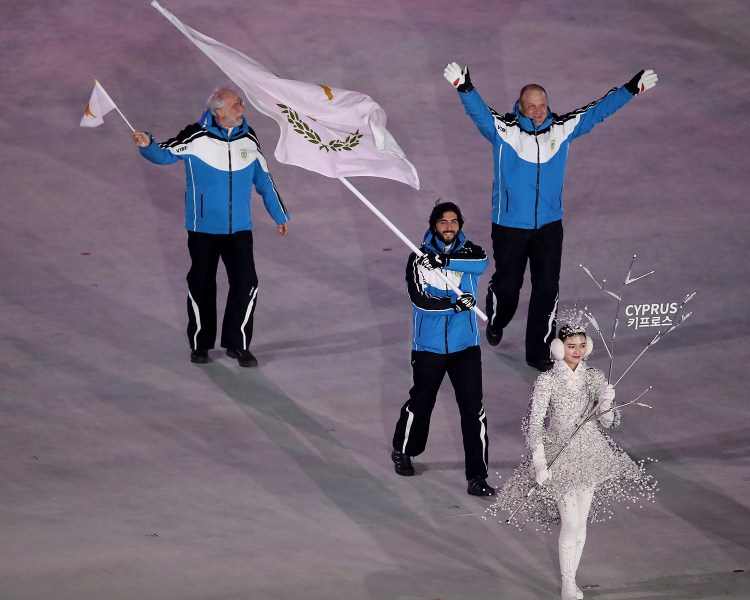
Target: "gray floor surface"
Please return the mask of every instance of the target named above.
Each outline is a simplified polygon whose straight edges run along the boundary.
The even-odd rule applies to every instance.
[[[6,0],[0,4],[2,182],[0,501],[0,599],[536,599],[559,597],[555,535],[512,529],[482,517],[488,502],[466,495],[458,415],[447,380],[434,413],[428,449],[416,462],[418,477],[398,478],[388,457],[393,427],[411,383],[409,352],[410,304],[403,288],[406,249],[340,182],[273,160],[278,126],[253,110],[248,113],[293,219],[287,238],[277,238],[260,202],[254,206],[256,254],[261,286],[253,346],[261,367],[245,370],[216,350],[205,367],[190,364],[185,329],[187,253],[182,213],[184,176],[181,166],[158,167],[140,159],[123,122],[112,112],[98,130],[77,126],[97,77],[132,123],[164,140],[198,117],[208,91],[228,80],[145,0]],[[587,599],[750,599],[747,358],[750,333],[747,193],[750,92],[750,6],[741,0],[644,0],[559,2],[346,0],[262,2],[165,0],[163,4],[189,25],[252,56],[282,76],[366,92],[386,109],[390,131],[420,172],[422,190],[374,177],[351,180],[414,241],[421,240],[430,206],[441,196],[464,207],[467,237],[490,249],[491,153],[441,74],[447,61],[469,64],[475,85],[494,109],[510,111],[520,86],[533,80],[547,87],[551,108],[560,114],[594,100],[644,67],[657,70],[660,84],[573,144],[568,168],[561,300],[586,304],[609,330],[616,306],[578,266],[583,263],[600,281],[621,282],[635,253],[634,275],[655,272],[627,289],[622,306],[679,301],[693,290],[692,317],[651,349],[618,387],[618,399],[630,399],[651,384],[647,408],[630,408],[614,438],[636,458],[650,458],[661,489],[656,504],[618,512],[609,523],[592,526],[579,574]],[[490,427],[492,482],[501,482],[524,453],[520,425],[536,372],[527,367],[522,353],[528,282],[517,314],[498,349],[483,345],[485,401]],[[620,374],[658,330],[636,329],[621,319],[614,371]],[[600,343],[591,363],[606,369],[609,363]]]

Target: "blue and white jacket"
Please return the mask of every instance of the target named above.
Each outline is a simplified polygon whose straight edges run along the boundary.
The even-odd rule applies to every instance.
[[[547,118],[538,129],[534,120],[522,115],[517,101],[513,112],[502,116],[486,105],[476,89],[458,94],[465,108],[481,134],[493,144],[494,174],[492,205],[492,222],[506,227],[525,229],[535,229],[562,219],[564,178],[569,146],[574,139],[589,132],[596,125],[625,105],[633,96],[624,86],[611,90],[602,98],[567,114],[557,115],[548,110]]]
[[[142,156],[155,164],[171,164],[179,160],[184,162],[186,174],[185,215],[186,230],[215,234],[229,234],[240,231],[253,229],[251,214],[251,197],[253,184],[262,197],[267,211],[278,225],[288,222],[290,218],[270,175],[256,135],[243,116],[241,125],[232,129],[230,133],[216,121],[209,111],[205,111],[199,122],[189,125],[175,137],[161,144],[156,143],[150,133],[152,142],[148,147],[140,149]]]
[[[476,313],[472,311],[455,312],[453,308],[458,296],[432,271],[418,265],[416,253],[411,253],[406,268],[406,282],[409,295],[413,305],[413,332],[412,349],[443,354],[457,352],[479,344],[480,338]],[[448,276],[463,292],[468,292],[477,297],[479,276],[484,272],[489,262],[484,250],[466,239],[462,231],[458,233],[457,240],[446,253],[445,245],[428,230],[424,237],[422,251],[446,256],[449,260],[447,266],[439,271]]]

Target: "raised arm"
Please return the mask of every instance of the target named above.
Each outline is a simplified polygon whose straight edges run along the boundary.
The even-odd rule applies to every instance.
[[[655,86],[659,78],[653,70],[642,70],[629,81],[618,88],[614,88],[601,98],[562,117],[566,122],[574,118],[575,127],[572,135],[572,139],[588,133],[595,126],[627,104],[632,98]]]
[[[459,96],[466,111],[482,135],[487,139],[492,142],[498,134],[496,127],[496,118],[494,113],[486,104],[480,95],[475,89],[471,81],[468,67],[461,68],[455,61],[445,67],[444,76],[459,93]]]

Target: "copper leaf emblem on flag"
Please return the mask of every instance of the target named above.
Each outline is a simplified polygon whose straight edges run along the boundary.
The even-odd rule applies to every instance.
[[[322,140],[318,134],[302,120],[297,112],[283,104],[276,104],[282,109],[281,112],[287,116],[287,120],[290,124],[295,132],[302,136],[311,143],[316,145],[327,152],[332,151],[338,152],[343,151],[350,151],[358,145],[363,136],[358,130],[354,133],[349,135],[343,140],[332,140],[326,145]]]

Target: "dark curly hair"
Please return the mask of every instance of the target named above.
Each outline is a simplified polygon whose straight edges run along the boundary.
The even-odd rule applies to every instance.
[[[464,221],[460,208],[453,202],[442,202],[438,198],[429,218],[429,226],[431,231],[435,231],[435,227],[438,220],[442,217],[445,212],[456,212],[460,230],[463,227]]]

